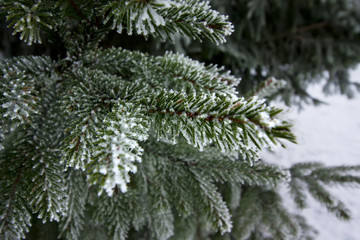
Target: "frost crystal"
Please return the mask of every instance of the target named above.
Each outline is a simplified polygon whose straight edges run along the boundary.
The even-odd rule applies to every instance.
[[[135,162],[141,162],[141,157],[143,150],[137,141],[144,141],[147,139],[148,135],[147,119],[142,116],[138,111],[138,109],[134,108],[129,104],[123,106],[121,104],[119,107],[114,109],[112,113],[104,121],[104,129],[95,153],[95,159],[101,159],[97,168],[94,170],[104,176],[104,180],[99,195],[104,189],[109,196],[112,196],[115,188],[119,187],[121,192],[127,192],[127,184],[130,180],[129,172],[136,173],[137,169]]]

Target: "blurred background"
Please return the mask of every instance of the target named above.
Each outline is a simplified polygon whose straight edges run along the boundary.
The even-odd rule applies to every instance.
[[[324,162],[327,166],[338,165],[360,165],[360,97],[358,96],[350,100],[338,95],[328,95],[324,94],[320,84],[310,87],[308,92],[327,103],[320,106],[307,106],[300,112],[295,108],[288,108],[287,116],[295,122],[294,131],[298,139],[298,145],[287,144],[287,149],[277,148],[275,152],[263,151],[263,160],[276,164],[279,164],[285,168],[290,167],[292,164],[300,162]],[[351,210],[353,219],[348,222],[339,221],[333,214],[331,214],[316,201],[308,195],[309,204],[307,208],[301,211],[297,210],[288,194],[288,189],[283,187],[282,192],[286,206],[296,212],[305,216],[309,224],[313,226],[317,229],[319,234],[317,239],[322,240],[336,239],[347,240],[355,240],[359,239],[360,233],[360,188],[345,188],[335,186],[330,189],[333,194],[339,197]],[[350,71],[350,77],[352,81],[360,82],[360,68],[358,67]],[[277,102],[273,105],[281,105],[281,103]]]

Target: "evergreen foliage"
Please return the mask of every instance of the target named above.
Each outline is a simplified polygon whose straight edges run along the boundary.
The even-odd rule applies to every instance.
[[[286,169],[267,164],[258,156],[261,149],[296,141],[291,129],[292,124],[283,119],[282,109],[270,107],[264,98],[272,96],[290,85],[290,89],[303,80],[305,85],[324,71],[334,70],[333,75],[346,77],[346,71],[339,71],[357,62],[357,55],[351,55],[340,46],[335,52],[350,61],[341,65],[341,59],[335,59],[327,47],[313,61],[321,61],[313,68],[307,65],[300,72],[298,66],[309,60],[307,55],[287,54],[292,50],[276,41],[289,36],[275,37],[261,48],[262,34],[272,35],[266,23],[267,14],[288,18],[281,13],[284,1],[277,1],[271,10],[265,0],[237,1],[230,18],[238,11],[247,20],[236,26],[229,45],[241,38],[259,57],[250,65],[238,54],[240,50],[219,46],[208,52],[210,56],[225,54],[224,66],[233,58],[236,76],[218,65],[201,63],[182,54],[169,51],[157,56],[123,48],[107,42],[114,33],[136,34],[149,39],[149,46],[157,39],[170,40],[178,48],[181,37],[205,41],[204,48],[224,43],[234,29],[228,18],[209,6],[209,2],[192,0],[127,0],[121,1],[99,0],[95,1],[79,0],[28,0],[14,1],[4,0],[0,2],[1,15],[9,28],[36,51],[36,45],[41,43],[49,50],[40,56],[32,55],[7,58],[0,61],[1,84],[0,109],[0,239],[159,239],[312,239],[314,231],[301,216],[292,215],[283,204],[278,189],[279,183],[287,184],[299,208],[306,207],[306,191],[341,219],[350,219],[349,210],[325,189],[326,184],[356,185],[360,183],[359,167],[326,167],[318,163],[298,164]],[[358,34],[358,29],[348,27],[356,23],[357,17],[353,16],[351,24],[344,20],[336,27],[349,30],[344,35]],[[293,9],[318,6],[306,1],[301,4],[295,4],[285,7]],[[338,1],[314,1],[330,7],[345,7]],[[303,33],[295,27],[300,20],[288,21],[295,33]],[[337,42],[335,31],[328,29],[329,37]],[[249,73],[253,69],[266,72],[261,76]],[[279,52],[272,61],[269,56],[270,52]],[[275,25],[276,32],[289,26]],[[321,60],[324,52],[333,60]],[[298,78],[295,83],[290,80],[294,73]],[[301,45],[300,54],[310,45]],[[233,0],[220,6],[233,6]],[[252,80],[250,89],[243,88]],[[278,50],[284,46],[285,54]],[[285,61],[281,54],[289,55]]]
[[[359,40],[360,4],[355,0],[346,1],[342,0],[295,0],[291,1],[283,0],[266,1],[256,0],[240,0],[230,1],[212,0],[213,7],[229,15],[229,19],[234,25],[234,33],[227,38],[227,43],[218,47],[206,41],[203,45],[193,41],[178,41],[176,48],[199,60],[210,62],[215,60],[217,64],[228,67],[236,75],[241,76],[242,80],[238,89],[241,94],[246,94],[271,77],[288,82],[283,90],[276,93],[270,97],[280,96],[286,104],[302,106],[306,103],[318,104],[322,102],[310,95],[307,90],[308,86],[325,78],[326,80],[323,85],[325,93],[330,94],[339,92],[351,98],[360,89],[358,83],[352,82],[349,78],[348,69],[355,66],[359,62],[360,50]]]

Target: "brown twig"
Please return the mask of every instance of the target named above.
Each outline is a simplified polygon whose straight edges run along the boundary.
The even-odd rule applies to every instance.
[[[165,111],[152,109],[148,111],[150,112],[148,113],[159,113],[168,114],[172,116],[174,115],[178,115],[179,116],[183,114],[187,114],[185,115],[190,118],[195,118],[202,114],[195,112],[196,113],[182,111],[178,112],[172,112],[168,110]],[[220,122],[224,121],[225,119],[229,119],[229,120],[238,124],[248,124],[246,123],[248,122],[244,121],[230,117],[231,116],[217,117],[212,115],[208,115],[205,119],[206,121],[210,122],[216,119],[217,120]],[[254,121],[248,120],[251,122],[257,125]],[[261,125],[260,127],[262,127]]]
[[[318,23],[317,23],[301,27],[298,28],[291,31],[288,31],[278,35],[276,35],[266,40],[274,40],[279,39],[293,35],[294,33],[303,32],[314,31],[312,30],[320,29],[324,27],[328,26],[331,24],[330,21],[323,21]]]
[[[69,0],[69,1],[71,5],[81,18],[87,21],[87,23],[91,24],[90,23],[90,22],[83,13],[80,9],[80,7],[73,1],[75,0]]]

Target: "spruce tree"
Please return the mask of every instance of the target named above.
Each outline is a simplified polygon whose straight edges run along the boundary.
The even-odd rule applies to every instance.
[[[291,131],[292,123],[288,122],[281,109],[269,106],[268,100],[284,88],[291,89],[285,93],[306,96],[306,86],[327,71],[331,72],[329,80],[337,86],[352,85],[346,78],[346,69],[358,62],[358,12],[352,10],[357,1],[274,1],[271,6],[264,0],[236,1],[214,1],[215,10],[208,2],[193,0],[27,0],[15,1],[1,0],[1,19],[8,30],[3,31],[3,58],[0,62],[1,81],[0,110],[0,239],[180,239],[312,239],[315,230],[300,216],[293,214],[283,206],[277,185],[286,184],[298,207],[305,208],[307,192],[341,219],[350,219],[349,210],[325,189],[328,184],[360,184],[360,178],[354,172],[360,170],[358,166],[328,167],[318,163],[295,164],[287,170],[261,161],[260,150],[297,141]],[[298,26],[314,20],[320,24],[310,35],[310,39],[322,42],[324,36],[334,42],[334,49],[314,44],[316,50],[320,46],[320,52],[309,62],[311,46],[297,42],[298,37],[307,38],[309,33]],[[254,55],[246,54],[246,50],[230,48],[239,40],[254,51]],[[329,11],[317,15],[306,10],[317,6],[328,7]],[[329,23],[325,23],[333,11],[340,8],[344,9],[343,13]],[[290,9],[303,11],[295,18],[285,12]],[[167,47],[181,50],[194,58],[173,51],[163,51]],[[222,13],[228,11],[235,26]],[[269,22],[274,17],[290,21]],[[352,41],[354,54],[346,49]],[[288,39],[288,45],[280,45],[282,39]],[[219,66],[209,62],[215,56]],[[204,48],[200,55],[192,50]],[[233,70],[233,76],[223,65]],[[322,61],[324,53],[330,58]],[[344,14],[352,18],[344,21]]]

